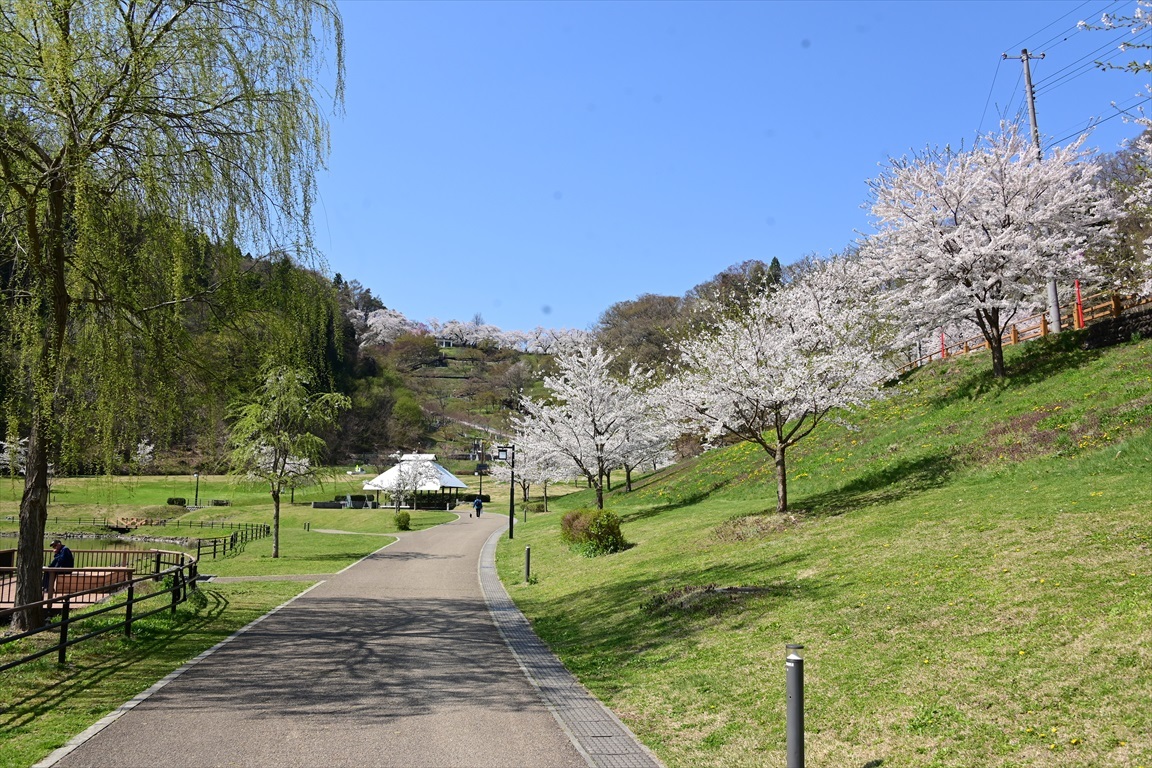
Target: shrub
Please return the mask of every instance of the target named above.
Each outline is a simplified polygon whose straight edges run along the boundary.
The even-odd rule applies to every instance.
[[[395,523],[398,529],[402,531],[406,531],[410,530],[410,513],[406,511],[397,511],[395,514]]]
[[[561,538],[582,554],[589,557],[618,552],[628,548],[620,527],[620,519],[615,513],[608,510],[579,509],[568,512],[563,518],[561,524]]]
[[[522,508],[532,513],[541,513],[545,512],[545,508],[543,502],[530,502],[522,505]]]
[[[186,498],[176,497],[166,499],[166,504],[170,506],[180,506],[182,507],[187,505],[187,501]]]
[[[472,503],[479,494],[482,502],[486,504],[490,502],[490,495],[488,494],[465,493],[460,495],[460,500],[467,503]]]

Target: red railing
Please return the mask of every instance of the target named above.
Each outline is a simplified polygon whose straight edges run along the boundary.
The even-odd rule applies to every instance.
[[[1122,296],[1110,293],[1100,292],[1088,296],[1079,301],[1075,299],[1060,306],[1061,318],[1071,318],[1073,328],[1079,329],[1103,319],[1117,317],[1138,307],[1152,305],[1152,297]],[[897,373],[901,374],[936,360],[986,349],[990,346],[984,336],[975,336],[957,341],[947,341],[942,333],[939,346],[934,344],[931,352],[910,361],[897,369]],[[1002,336],[1002,343],[1012,345],[1047,336],[1051,333],[1047,313],[1040,313],[1026,318],[1018,323],[1012,324]]]

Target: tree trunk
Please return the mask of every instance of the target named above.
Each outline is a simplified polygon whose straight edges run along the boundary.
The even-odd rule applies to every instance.
[[[603,483],[598,481],[595,485],[596,495],[596,501],[597,509],[603,510],[604,504]]]
[[[781,514],[787,512],[787,485],[785,451],[785,447],[781,445],[776,447],[775,459],[775,463],[777,479],[777,495],[778,497],[777,512]]]
[[[625,471],[625,491],[629,494],[632,490],[632,480],[631,476],[632,468],[630,465],[625,465],[624,469]]]
[[[605,476],[607,483],[607,490],[610,491],[612,490],[611,471],[610,469],[605,472]]]
[[[21,502],[16,563],[16,605],[25,605],[41,602],[44,598],[42,586],[44,538],[46,524],[48,495],[48,469],[46,435],[39,415],[33,415],[26,465],[25,486]],[[44,613],[41,606],[33,606],[14,613],[11,627],[18,631],[25,631],[42,626],[44,622]]]
[[[990,350],[992,358],[994,378],[1001,379],[1006,378],[1006,370],[1004,362],[1002,338],[997,334],[994,338],[990,337],[988,338]]]
[[[548,484],[546,481],[543,485],[543,490],[544,512],[546,513],[549,511],[548,506]]]
[[[274,510],[273,517],[273,543],[272,558],[278,558],[280,548],[279,544],[280,522],[280,492],[274,489],[271,493],[273,501]]]

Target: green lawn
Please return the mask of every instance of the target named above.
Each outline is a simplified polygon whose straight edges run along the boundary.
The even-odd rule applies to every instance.
[[[609,557],[582,559],[558,541],[559,513],[536,516],[498,549],[500,573],[537,632],[670,766],[751,766],[784,764],[784,644],[806,644],[808,760],[812,766],[1152,766],[1152,518],[1152,343],[1144,341],[1101,352],[1083,352],[1069,333],[1062,340],[1010,350],[1011,382],[991,381],[986,354],[921,369],[869,411],[852,417],[853,431],[829,424],[793,452],[789,467],[792,516],[775,515],[773,468],[760,449],[745,445],[719,450],[642,480],[632,494],[612,493],[607,504],[621,515],[632,549]],[[535,584],[522,582],[523,547],[531,545]],[[556,505],[563,510],[592,500],[577,493]]]
[[[26,768],[171,671],[269,610],[309,587],[309,582],[250,581],[238,584],[204,584],[209,607],[197,613],[188,605],[181,605],[174,620],[162,614],[134,624],[135,637],[127,641],[115,632],[71,648],[67,666],[57,668],[54,655],[0,674],[0,768]],[[221,576],[261,576],[334,573],[395,540],[396,527],[392,510],[315,510],[299,504],[282,506],[281,558],[271,559],[271,537],[248,543],[228,557],[201,560],[201,573]],[[74,500],[62,519],[105,514],[100,510],[114,510],[119,515],[144,517],[149,506],[170,491],[170,478],[58,479]],[[182,520],[225,519],[241,522],[269,523],[272,508],[265,492],[240,484],[233,487],[234,506],[209,508],[178,516]],[[453,512],[412,511],[412,530],[430,527],[455,518]],[[64,502],[55,502],[50,509],[49,531],[97,531],[91,526],[50,522]],[[141,528],[143,534],[188,534],[188,528]],[[6,650],[10,653],[22,653],[38,640],[32,638]],[[212,478],[208,483],[222,489],[230,486],[224,478]],[[203,535],[220,535],[220,530],[203,529]]]
[[[198,613],[186,604],[180,606],[174,619],[165,613],[133,623],[134,637],[127,639],[115,631],[71,648],[65,666],[56,665],[54,654],[0,674],[0,768],[27,768],[104,716],[175,669],[309,586],[301,583],[261,582],[253,583],[203,586],[208,605]],[[21,641],[26,648],[37,638]]]

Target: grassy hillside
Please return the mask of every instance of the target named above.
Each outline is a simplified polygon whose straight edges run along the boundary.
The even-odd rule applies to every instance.
[[[1102,351],[1081,351],[1075,333],[1009,350],[1010,381],[991,380],[986,354],[921,368],[889,391],[889,398],[849,418],[851,429],[829,423],[790,454],[790,516],[775,515],[773,466],[759,449],[745,444],[719,450],[642,480],[631,494],[612,493],[607,504],[621,515],[631,550],[591,560],[574,555],[558,540],[559,512],[536,516],[498,551],[502,577],[540,635],[671,766],[758,766],[784,763],[784,644],[806,644],[808,766],[865,768],[908,766],[1152,766],[1152,342],[1139,341]],[[522,584],[523,546],[531,544],[535,584]],[[582,492],[557,503],[556,510],[592,503]]]

